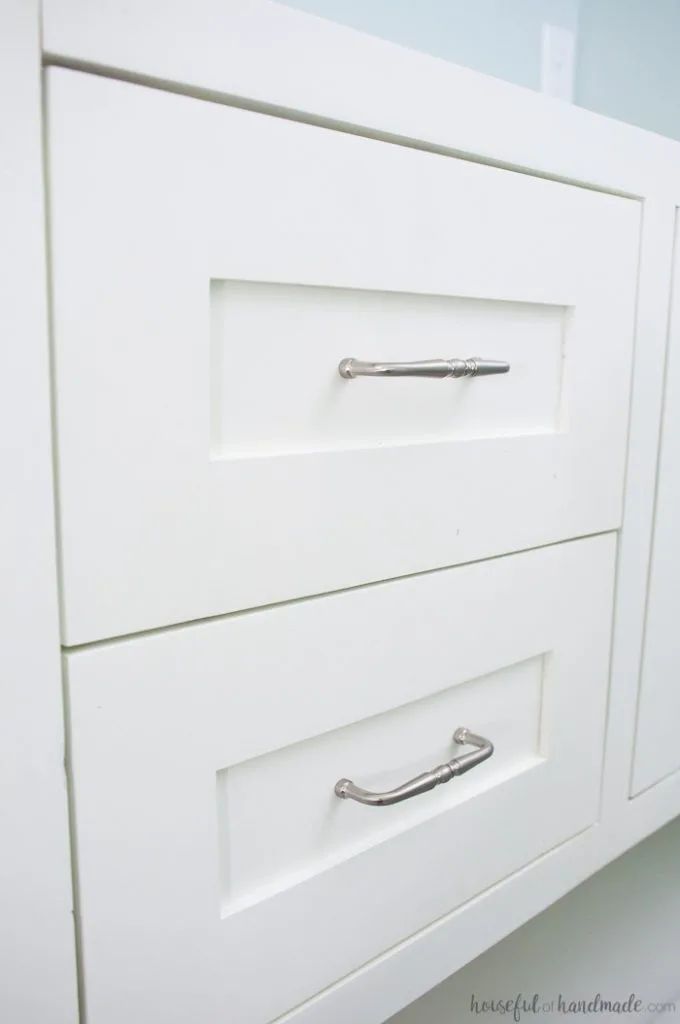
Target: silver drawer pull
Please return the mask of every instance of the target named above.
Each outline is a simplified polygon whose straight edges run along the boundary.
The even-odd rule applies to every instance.
[[[447,360],[439,359],[411,362],[394,363],[384,362],[366,362],[353,358],[345,358],[339,364],[338,369],[341,376],[346,379],[354,379],[361,376],[393,378],[394,377],[417,377],[438,379],[483,376],[508,373],[510,369],[510,363],[476,358],[460,359],[455,358]]]
[[[340,779],[335,785],[335,795],[343,799],[352,799],[364,804],[376,806],[384,806],[394,804],[426,792],[470,770],[490,757],[494,751],[493,744],[488,740],[471,732],[463,727],[454,731],[453,738],[458,745],[468,744],[477,747],[476,751],[461,755],[444,764],[422,774],[392,790],[380,793],[370,792],[356,785],[348,779]]]

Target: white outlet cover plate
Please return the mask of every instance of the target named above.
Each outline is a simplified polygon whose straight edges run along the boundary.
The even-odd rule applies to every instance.
[[[542,27],[541,72],[541,91],[551,97],[573,103],[575,54],[575,34],[572,30],[559,26],[544,23]]]

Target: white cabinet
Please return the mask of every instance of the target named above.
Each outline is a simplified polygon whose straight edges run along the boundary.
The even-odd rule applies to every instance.
[[[640,220],[637,201],[73,71],[54,69],[48,73],[51,245],[64,641],[71,645],[354,586],[618,528],[621,512]],[[511,364],[507,375],[446,380],[342,378],[337,369],[342,358],[401,361],[474,356]]]
[[[11,590],[61,591],[49,623],[64,644],[66,743],[82,1006],[90,1024],[379,1024],[680,811],[680,766],[674,744],[680,658],[672,615],[680,391],[673,325],[642,686],[636,703],[661,401],[674,212],[679,199],[680,151],[675,144],[267,2],[43,0],[45,87],[44,153],[51,344],[40,365],[50,383],[54,496],[59,570],[11,580]],[[341,376],[347,358],[410,369],[410,375]],[[460,375],[424,378],[414,365],[432,359]],[[35,437],[18,437],[27,475],[35,473]],[[19,373],[14,382],[18,407],[37,400]],[[469,375],[485,360],[508,366],[508,373]],[[55,780],[64,789],[61,751],[50,750]],[[33,775],[22,769],[35,815]],[[30,714],[41,717],[29,680]]]
[[[597,821],[606,703],[615,539],[610,535],[512,556],[74,652],[67,657],[76,848],[88,1018],[99,1024],[129,1020],[213,1024],[229,1019],[244,1024],[266,1024]],[[370,806],[337,798],[333,786],[344,776],[369,791],[385,791],[472,748],[455,746],[451,734],[465,726],[494,742],[494,755],[463,776],[392,806]]]

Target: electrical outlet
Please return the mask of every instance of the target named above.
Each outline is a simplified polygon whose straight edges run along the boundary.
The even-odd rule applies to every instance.
[[[541,91],[550,96],[573,103],[575,52],[575,32],[562,27],[544,23],[542,27],[541,72]]]

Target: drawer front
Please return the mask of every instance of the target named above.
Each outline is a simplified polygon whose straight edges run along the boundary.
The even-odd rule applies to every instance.
[[[49,78],[49,155],[58,450],[65,643],[71,645],[419,572],[615,528],[620,522],[640,208],[634,201],[464,161],[61,69],[51,69]],[[459,379],[342,379],[337,368],[343,357],[392,362],[476,357],[510,363],[509,374]]]
[[[70,745],[86,1000],[91,1024],[120,1024],[120,1020],[266,1024],[588,826],[597,819],[606,699],[615,542],[611,534],[132,639],[97,645],[67,655]],[[452,734],[464,726],[495,743],[494,755],[458,778],[392,806],[372,806],[336,796],[334,787],[342,777],[369,791],[385,791],[474,748],[452,742]]]

